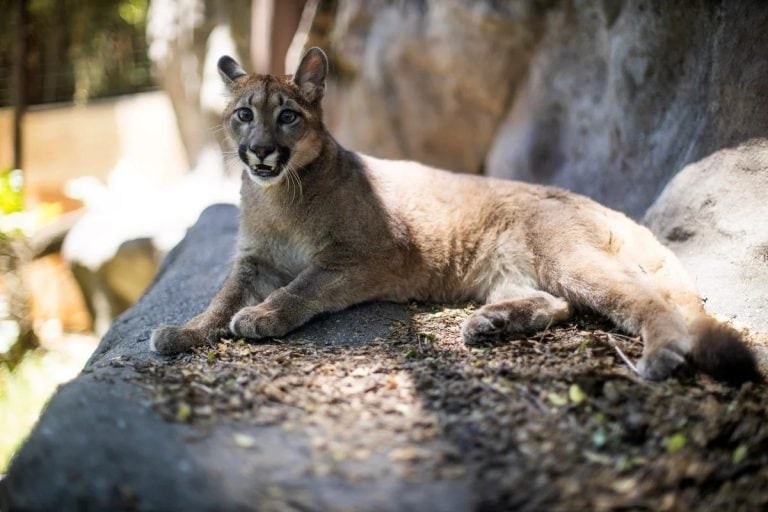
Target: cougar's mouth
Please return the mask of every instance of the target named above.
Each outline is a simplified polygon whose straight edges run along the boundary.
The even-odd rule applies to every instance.
[[[250,167],[250,172],[256,176],[261,178],[265,178],[276,177],[280,172],[280,166],[278,165],[271,166],[264,164],[257,164]]]

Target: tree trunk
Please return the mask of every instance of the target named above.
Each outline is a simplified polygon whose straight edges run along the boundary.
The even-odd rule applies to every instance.
[[[14,81],[13,101],[14,107],[13,134],[13,168],[22,168],[22,122],[26,104],[26,62],[27,40],[27,2],[23,0],[15,0],[13,10],[15,30],[15,47],[13,73]]]

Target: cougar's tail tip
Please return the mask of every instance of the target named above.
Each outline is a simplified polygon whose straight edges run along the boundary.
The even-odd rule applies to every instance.
[[[758,382],[764,380],[759,371],[756,358],[754,354],[745,343],[741,334],[734,328],[709,317],[705,317],[697,321],[690,327],[695,340],[691,356],[696,367],[718,380],[733,384],[740,384],[747,381]]]

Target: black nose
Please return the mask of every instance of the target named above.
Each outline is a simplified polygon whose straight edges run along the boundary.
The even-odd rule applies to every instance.
[[[274,146],[261,146],[255,145],[248,147],[258,158],[262,160],[276,150]]]

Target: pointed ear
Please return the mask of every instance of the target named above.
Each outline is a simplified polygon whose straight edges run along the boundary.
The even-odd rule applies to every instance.
[[[293,79],[294,83],[298,86],[305,99],[311,103],[318,101],[323,97],[325,86],[325,81],[328,70],[328,60],[326,54],[319,48],[313,47],[304,54]]]
[[[235,60],[228,56],[222,56],[218,61],[218,71],[224,83],[227,87],[231,87],[235,80],[240,77],[244,76],[247,74]]]

